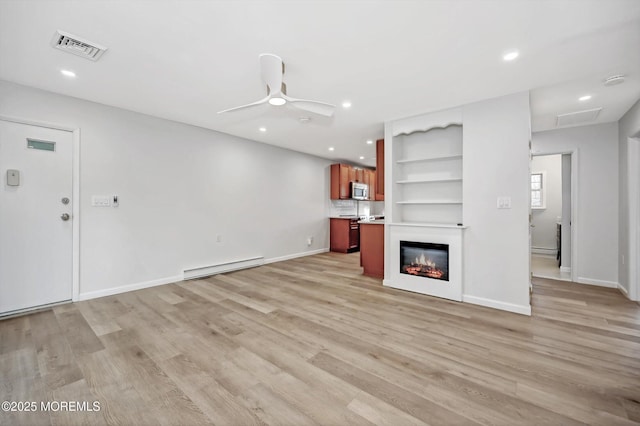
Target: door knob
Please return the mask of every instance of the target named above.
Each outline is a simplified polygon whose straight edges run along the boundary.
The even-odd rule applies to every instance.
[[[64,213],[61,215],[61,219],[64,221],[68,221],[70,219],[70,215],[66,213]]]

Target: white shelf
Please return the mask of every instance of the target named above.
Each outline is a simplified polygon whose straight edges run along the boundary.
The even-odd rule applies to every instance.
[[[447,160],[462,159],[462,155],[461,154],[459,155],[453,155],[434,157],[418,158],[414,158],[397,160],[396,163],[398,164],[402,164],[420,162],[439,161],[443,160]]]
[[[436,204],[445,205],[455,205],[462,204],[462,200],[409,200],[405,201],[397,201],[396,204],[403,205],[415,204],[418,205],[438,205]]]
[[[449,182],[461,182],[463,178],[445,178],[441,179],[437,178],[435,179],[424,179],[408,180],[404,180],[396,181],[397,184],[409,184],[428,183]]]

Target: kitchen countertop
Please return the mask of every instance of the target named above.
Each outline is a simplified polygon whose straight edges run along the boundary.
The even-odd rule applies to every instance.
[[[384,219],[378,219],[374,220],[361,220],[357,223],[362,224],[369,224],[384,225],[385,222]]]
[[[363,222],[367,223],[369,221],[364,221],[360,220],[361,216],[358,216],[355,215],[351,216],[331,216],[328,218],[333,219],[351,219],[349,220],[357,219]],[[379,221],[384,220],[384,216],[380,215],[376,215],[372,217],[376,217],[375,222]]]

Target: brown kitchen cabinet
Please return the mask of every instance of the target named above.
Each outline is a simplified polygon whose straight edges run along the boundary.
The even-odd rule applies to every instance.
[[[360,261],[364,275],[376,278],[384,278],[384,224],[379,222],[374,222],[370,223],[362,222],[360,225]]]
[[[368,198],[369,200],[374,201],[375,201],[376,188],[376,171],[374,170],[367,170],[369,169],[365,170],[365,183],[367,183],[369,187]]]
[[[345,164],[333,164],[331,167],[331,183],[330,198],[333,200],[351,199],[351,182],[357,182],[369,185],[369,200],[375,200],[375,192],[373,189],[375,185],[376,176],[373,170],[358,168]]]
[[[330,197],[332,200],[349,199],[351,198],[350,190],[351,192],[350,184],[355,173],[353,169],[350,165],[342,164],[331,164],[331,192]]]
[[[355,177],[354,181],[360,183],[364,183],[364,174],[365,170],[360,168],[354,168],[355,172]]]
[[[351,252],[358,251],[360,246],[360,236],[358,219],[346,218],[330,218],[330,250],[334,252],[348,253]]]
[[[384,176],[385,172],[384,167],[384,139],[376,140],[376,178],[375,193],[374,191],[376,201],[384,201]]]

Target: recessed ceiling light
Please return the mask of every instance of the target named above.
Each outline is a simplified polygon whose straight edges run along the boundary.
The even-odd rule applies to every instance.
[[[328,150],[330,151],[334,151],[334,147],[329,147]]]
[[[373,144],[373,140],[368,140],[365,142],[369,145]]]
[[[592,98],[592,96],[590,95],[586,95],[581,97],[580,96],[579,101],[586,101]]]
[[[513,50],[508,52],[503,55],[503,60],[506,61],[512,61],[516,59],[519,55],[519,53],[517,50]]]
[[[282,98],[278,97],[272,97],[274,98],[270,98],[268,102],[272,105],[276,106],[280,106],[285,104],[286,102],[286,100]]]
[[[264,127],[260,127],[259,130],[261,132],[265,132],[268,130]]]
[[[63,75],[67,77],[72,78],[76,77],[76,76],[75,72],[68,70],[63,69],[59,71],[63,74]]]
[[[352,105],[350,101],[343,101],[342,103],[342,107],[346,109],[350,108]]]
[[[365,158],[364,156],[360,156],[359,159],[362,160]]]

